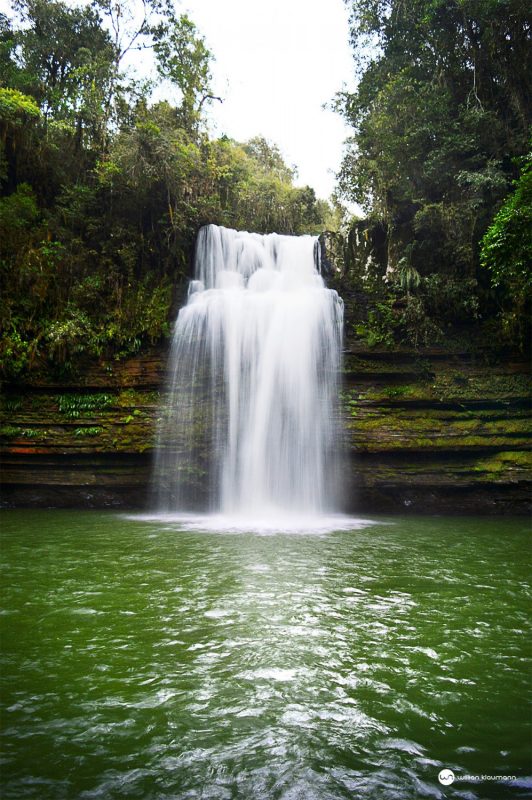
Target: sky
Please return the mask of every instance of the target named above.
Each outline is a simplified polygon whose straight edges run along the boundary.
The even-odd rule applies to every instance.
[[[288,164],[297,166],[297,183],[311,185],[319,197],[328,198],[334,187],[334,174],[340,166],[343,140],[350,134],[339,115],[323,108],[343,86],[353,87],[353,62],[348,40],[348,12],[342,0],[199,0],[184,0],[177,8],[189,13],[216,59],[212,67],[214,94],[223,97],[223,103],[214,102],[210,109],[211,124],[215,133],[242,141],[261,134],[279,146]]]
[[[343,0],[176,0],[176,11],[189,14],[215,57],[212,65],[213,93],[224,100],[212,103],[209,110],[210,131],[217,136],[224,134],[240,142],[260,134],[279,147],[288,165],[297,167],[296,185],[311,185],[319,197],[327,199],[333,190],[342,155],[342,144],[350,133],[339,114],[323,108],[342,87],[353,88],[354,72],[352,55],[348,40],[348,11]],[[9,0],[0,0],[0,12],[9,13]],[[162,85],[156,95],[158,100],[169,91]],[[76,0],[65,0],[70,5],[77,5]]]

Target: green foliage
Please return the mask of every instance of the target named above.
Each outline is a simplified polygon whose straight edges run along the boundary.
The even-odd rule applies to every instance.
[[[481,261],[483,266],[489,269],[492,285],[496,287],[504,286],[513,294],[522,297],[528,294],[532,286],[532,159],[528,158],[522,169],[519,179],[514,184],[514,189],[495,216],[482,241]]]
[[[15,396],[2,396],[0,399],[0,412],[3,414],[9,414],[14,413],[19,410],[22,406],[22,401],[21,397]]]
[[[309,187],[294,187],[292,183],[294,172],[284,162],[278,148],[261,137],[256,137],[243,145],[223,137],[212,145],[212,162],[215,172],[214,199],[219,210],[213,209],[212,219],[232,227],[266,233],[274,231],[293,234],[319,232],[324,228],[324,215],[329,209],[319,205],[313,190]]]
[[[98,412],[103,410],[111,405],[113,400],[111,396],[101,393],[95,393],[91,394],[70,394],[58,396],[57,402],[59,411],[68,418],[76,419],[84,415],[90,415],[94,412]]]
[[[415,297],[409,296],[400,320],[403,332],[403,341],[417,348],[421,346],[428,346],[441,342],[443,338],[441,329],[438,325],[427,313],[426,307],[423,301],[420,297]]]
[[[383,393],[390,399],[402,398],[408,396],[411,392],[411,386],[391,386],[385,388]]]
[[[30,185],[26,183],[20,183],[14,193],[6,197],[0,197],[0,257],[7,260],[15,250],[20,250],[27,239],[29,231],[36,226],[40,216],[35,194]]]
[[[64,377],[92,358],[120,359],[133,354],[169,335],[171,317],[188,276],[191,254],[199,226],[211,222],[266,232],[305,233],[319,230],[330,207],[317,200],[311,188],[293,186],[294,172],[285,163],[277,147],[260,137],[243,144],[224,138],[212,141],[206,133],[203,113],[211,97],[209,88],[211,55],[189,16],[177,16],[171,0],[148,0],[138,5],[122,0],[100,0],[79,6],[59,0],[15,0],[12,21],[0,14],[0,69],[5,86],[0,87],[0,277],[2,282],[0,358],[4,377],[17,381],[31,368]],[[150,81],[139,82],[123,65],[136,47],[154,51],[158,73],[180,91],[177,104],[150,101]]]
[[[89,344],[92,340],[93,334],[88,318],[79,313],[69,318],[55,321],[49,324],[46,330],[46,342],[48,346],[48,351],[51,359],[61,364],[69,362],[78,355],[87,351]]]
[[[103,431],[103,427],[93,426],[95,427],[90,427],[76,428],[73,434],[77,437],[93,437],[99,435]]]
[[[0,122],[19,125],[24,123],[27,118],[40,118],[40,113],[39,107],[32,97],[24,94],[16,89],[4,88],[0,87]]]
[[[373,347],[381,345],[387,348],[392,348],[398,344],[406,344],[417,348],[424,346],[432,345],[441,341],[441,328],[428,316],[424,303],[419,297],[409,296],[403,307],[397,306],[395,301],[391,299],[383,303],[377,303],[374,309],[369,312],[366,336],[366,340],[369,346]]]
[[[0,437],[11,439],[25,438],[30,439],[34,439],[49,435],[49,431],[38,428],[23,428],[11,425],[4,425],[0,427]]]
[[[106,122],[107,111],[112,101],[112,89],[115,54],[109,35],[102,26],[99,14],[93,7],[69,7],[66,3],[44,0],[17,0],[14,4],[20,23],[19,27],[8,32],[11,50],[8,54],[11,79],[14,87],[27,93],[34,98],[33,104],[41,115],[45,124],[62,122],[73,132],[79,154],[80,146],[101,143]]]
[[[507,341],[518,341],[522,348],[526,348],[530,342],[530,299],[532,295],[532,161],[529,156],[525,161],[519,179],[514,183],[515,189],[496,214],[482,241],[481,263],[489,272],[492,285],[497,291],[502,308],[499,314],[499,320],[502,334]]]
[[[5,376],[8,378],[16,378],[28,370],[30,366],[32,358],[33,350],[31,342],[23,339],[17,330],[12,329],[6,331],[3,336],[0,345],[0,360],[3,366]]]
[[[428,314],[445,325],[456,323],[471,323],[480,318],[480,304],[479,285],[476,279],[472,278],[463,279],[453,276],[448,276],[440,274],[434,274],[422,279],[419,289],[419,293],[423,300]]]
[[[395,345],[395,339],[397,330],[399,326],[399,320],[397,316],[394,312],[393,303],[393,299],[383,303],[377,303],[374,309],[369,312],[368,317],[366,340],[370,347],[374,347],[380,345],[391,348]]]
[[[45,435],[49,432],[43,431],[41,429],[31,428],[25,428],[20,430],[20,435],[26,438],[39,438],[44,435]]]
[[[407,246],[405,249],[405,255],[398,261],[398,279],[399,285],[404,291],[408,293],[412,290],[418,288],[421,282],[421,277],[418,271],[411,263],[412,246]]]
[[[7,438],[13,438],[21,435],[20,428],[10,425],[5,425],[0,427],[0,436]]]
[[[187,15],[174,19],[161,36],[156,37],[154,48],[157,59],[158,70],[161,76],[169,79],[178,86],[182,94],[181,114],[183,123],[186,127],[193,127],[199,118],[202,105],[209,96],[210,66],[211,54],[206,46],[203,38],[199,36],[196,27]]]
[[[439,294],[452,302],[460,320],[493,314],[493,303],[479,267],[481,239],[492,222],[482,247],[482,262],[491,271],[493,286],[506,286],[513,299],[504,312],[522,316],[521,297],[531,288],[525,276],[530,259],[530,182],[526,169],[512,198],[500,207],[516,175],[515,162],[527,153],[531,119],[529,101],[532,85],[529,8],[523,0],[496,2],[425,0],[357,0],[351,3],[351,37],[360,80],[356,92],[339,95],[337,106],[353,129],[339,177],[340,196],[361,203],[386,230],[385,271],[393,275],[395,287],[418,298],[407,303],[405,325],[416,339],[431,338],[437,331],[430,332],[423,321],[426,314],[439,326],[437,299],[428,282],[440,275]],[[418,337],[413,329],[425,329]]]

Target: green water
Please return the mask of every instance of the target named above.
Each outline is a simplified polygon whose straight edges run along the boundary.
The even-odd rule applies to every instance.
[[[222,798],[303,800],[445,798],[530,798],[530,654],[528,620],[529,530],[525,520],[396,518],[357,530],[318,535],[222,533],[180,530],[178,525],[94,512],[2,512],[2,665],[2,798],[75,799],[106,798]],[[437,779],[443,766],[458,775],[515,775],[511,782],[457,780],[445,788]]]

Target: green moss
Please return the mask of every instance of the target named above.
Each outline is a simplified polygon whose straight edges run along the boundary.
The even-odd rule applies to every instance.
[[[353,444],[357,449],[379,452],[384,451],[421,449],[438,451],[498,447],[506,449],[526,446],[529,441],[529,418],[526,409],[485,409],[473,412],[469,409],[411,408],[400,406],[372,406],[364,405],[353,411],[345,405],[346,427],[351,433]]]
[[[473,372],[469,375],[455,370],[437,373],[430,381],[422,379],[417,382],[409,382],[404,384],[381,387],[370,387],[361,391],[361,400],[368,402],[377,402],[424,401],[428,403],[457,403],[504,402],[527,399],[532,392],[532,383],[527,375],[496,374],[491,371]],[[383,365],[381,364],[381,378],[383,374]]]
[[[513,375],[503,374],[497,374],[492,371],[485,370],[482,374],[473,374],[466,377],[460,372],[452,372],[439,374],[431,386],[432,393],[436,396],[446,397],[455,397],[469,399],[505,399],[515,397],[526,397],[530,395],[532,388],[532,383],[529,376],[520,374]]]
[[[403,374],[411,376],[412,372],[417,373],[417,369],[412,365],[405,366],[404,364],[386,360],[374,360],[367,358],[361,358],[357,356],[346,356],[344,360],[343,370],[345,374],[354,373],[371,376],[378,375],[400,376]]]
[[[160,397],[160,392],[151,390],[149,391],[141,391],[133,389],[127,389],[121,391],[116,398],[116,404],[121,407],[135,408],[138,406],[151,406],[159,403]]]
[[[391,398],[395,398],[409,396],[412,392],[412,387],[407,385],[405,386],[401,386],[387,387],[383,392],[384,396]]]
[[[491,474],[499,474],[506,471],[510,468],[521,470],[532,470],[532,453],[520,451],[503,451],[477,462],[474,469],[480,472],[487,472]]]

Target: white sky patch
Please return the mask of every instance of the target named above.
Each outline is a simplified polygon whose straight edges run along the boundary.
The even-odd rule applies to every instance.
[[[189,14],[215,57],[212,67],[214,94],[223,98],[223,103],[213,102],[208,111],[211,132],[216,136],[226,135],[241,142],[259,134],[279,146],[287,163],[298,170],[297,185],[311,185],[319,197],[328,198],[333,190],[342,155],[343,143],[350,131],[338,114],[323,108],[343,86],[353,90],[354,70],[349,41],[348,10],[342,0],[249,0],[182,0],[176,4],[177,11]],[[176,100],[175,93],[162,83],[156,92],[156,99]],[[131,60],[152,65],[152,60],[145,53]],[[9,1],[0,0],[0,11],[9,14]],[[79,4],[66,0],[70,7]]]
[[[221,96],[225,102],[212,104],[210,114],[215,132],[242,141],[261,134],[279,146],[287,162],[298,169],[297,184],[310,184],[320,197],[328,198],[334,187],[334,174],[340,166],[343,141],[350,132],[338,114],[323,108],[344,85],[353,86],[354,69],[348,38],[348,11],[341,0],[246,0],[184,0],[178,8],[188,12],[205,38],[216,59],[212,67],[214,94]]]

